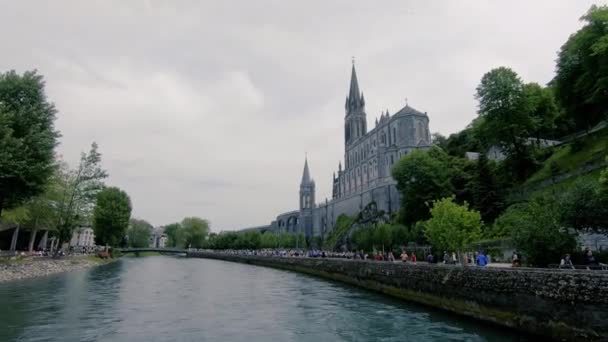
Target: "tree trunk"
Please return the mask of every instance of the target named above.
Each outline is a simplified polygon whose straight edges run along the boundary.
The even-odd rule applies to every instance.
[[[48,230],[46,230],[39,244],[39,248],[41,248],[44,252],[47,248],[48,232]]]
[[[10,247],[10,251],[14,252],[16,249],[16,247],[18,239],[19,229],[19,225],[17,225],[13,234]]]
[[[34,229],[30,234],[30,239],[28,249],[29,252],[32,252],[37,232],[37,229]]]

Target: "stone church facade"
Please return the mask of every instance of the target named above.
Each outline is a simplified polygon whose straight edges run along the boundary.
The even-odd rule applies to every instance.
[[[352,216],[357,214],[372,201],[376,203],[378,210],[382,210],[390,214],[398,210],[400,205],[400,196],[396,188],[396,183],[391,174],[391,168],[398,160],[412,150],[431,147],[428,115],[407,105],[392,115],[387,111],[382,113],[372,129],[368,130],[364,96],[359,87],[356,71],[353,64],[349,92],[345,102],[344,137],[345,144],[344,167],[339,163],[337,172],[333,174],[333,187],[331,200],[327,199],[322,203],[316,203],[315,194],[315,183],[311,176],[307,160],[305,162],[299,192],[299,209],[280,214],[269,226],[249,228],[259,230],[271,230],[277,232],[303,233],[307,236],[316,236],[323,235],[332,230],[339,215],[344,214]]]

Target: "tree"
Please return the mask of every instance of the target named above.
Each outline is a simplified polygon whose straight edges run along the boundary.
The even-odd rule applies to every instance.
[[[4,208],[10,208],[18,206],[26,200],[43,192],[46,184],[53,172],[54,158],[54,151],[59,135],[54,126],[56,110],[53,104],[48,102],[44,89],[43,77],[31,70],[19,76],[14,70],[0,75],[0,214]]]
[[[185,238],[183,230],[180,223],[171,223],[173,224],[165,225],[164,232],[167,236],[167,247],[184,247],[185,242]]]
[[[555,87],[556,97],[559,102],[565,109],[565,115],[573,121],[576,129],[588,129],[608,115],[608,27],[606,23],[608,19],[608,6],[597,6],[593,5],[581,19],[585,24],[581,29],[571,36],[561,48],[558,57],[555,77],[552,81]]]
[[[455,251],[459,253],[463,252],[466,247],[479,240],[481,236],[481,216],[478,211],[469,209],[468,204],[460,205],[454,202],[454,197],[447,197],[440,200],[433,201],[433,206],[431,210],[431,218],[424,223],[425,234],[431,244],[440,250]]]
[[[266,231],[261,235],[260,240],[260,244],[261,248],[277,248],[278,246],[278,239],[277,235],[269,231]]]
[[[401,194],[401,208],[400,219],[405,225],[409,226],[418,221],[427,219],[429,216],[429,209],[427,203],[433,200],[448,196],[452,193],[452,187],[450,183],[450,169],[448,161],[448,155],[438,147],[433,147],[428,150],[415,150],[399,160],[393,167],[392,174],[397,183],[397,188]]]
[[[94,208],[93,219],[93,227],[95,236],[96,244],[101,245],[107,245],[114,246],[118,245],[127,232],[132,208],[131,202],[129,196],[123,191],[115,187],[107,187],[97,194],[97,202]]]
[[[371,227],[360,227],[354,231],[352,236],[352,240],[358,250],[371,251],[373,248],[372,235],[373,231]]]
[[[547,87],[543,88],[538,83],[529,83],[524,85],[523,89],[525,100],[527,104],[533,127],[531,132],[532,136],[536,138],[538,143],[541,138],[552,137],[555,129],[555,121],[558,114],[558,107],[557,107],[552,89]]]
[[[492,167],[485,154],[482,153],[478,158],[472,182],[471,188],[473,200],[473,208],[479,211],[484,222],[489,223],[493,222],[503,209],[501,189],[496,178],[494,169]]]
[[[70,241],[73,230],[76,226],[83,224],[89,224],[95,203],[104,186],[103,180],[108,176],[106,171],[101,168],[101,154],[99,153],[97,144],[93,141],[89,153],[82,153],[78,169],[70,170],[66,163],[60,163],[57,169],[58,173],[58,178],[57,183],[59,195],[59,199],[56,207],[58,212],[56,225],[60,242]]]
[[[190,248],[202,248],[204,244],[205,239],[209,232],[209,222],[204,219],[196,217],[186,217],[181,221],[181,226],[184,230],[185,234],[185,247]]]
[[[377,249],[386,250],[391,250],[393,241],[393,230],[391,225],[384,223],[377,226],[377,227],[372,229],[372,238],[373,244]]]
[[[505,67],[500,67],[490,71],[483,76],[480,84],[477,88],[476,97],[479,101],[479,116],[484,119],[480,127],[480,133],[488,143],[499,146],[506,154],[512,164],[513,173],[517,180],[524,180],[534,169],[535,163],[530,148],[525,141],[534,131],[534,122],[530,114],[530,106],[525,95],[523,82],[515,72]]]
[[[555,199],[542,197],[537,197],[526,204],[509,209],[497,221],[505,226],[503,229],[511,232],[511,236],[514,244],[521,251],[527,259],[527,263],[531,265],[545,267],[549,264],[554,263],[558,263],[562,255],[574,251],[577,244],[576,240],[577,234],[564,227],[561,222],[560,216],[560,207]],[[509,219],[502,219],[508,214]]]
[[[150,246],[150,241],[151,231],[153,230],[153,226],[145,220],[137,219],[131,219],[127,233],[128,237],[128,243],[130,247],[135,248],[141,248]]]
[[[575,229],[579,231],[589,231],[608,234],[608,199],[598,187],[597,182],[585,181],[580,180],[576,182],[562,197],[561,206],[560,204],[561,221],[566,227]]]

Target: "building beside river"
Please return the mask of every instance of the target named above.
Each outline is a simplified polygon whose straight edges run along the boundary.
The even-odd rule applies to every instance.
[[[387,109],[375,120],[373,128],[369,129],[367,124],[366,103],[363,93],[360,89],[354,64],[353,63],[349,91],[345,101],[344,134],[344,164],[338,162],[338,168],[332,179],[332,198],[318,204],[315,194],[316,185],[310,171],[307,158],[304,162],[304,167],[299,189],[299,208],[279,215],[267,226],[248,228],[254,230],[268,230],[295,233],[303,233],[307,236],[316,236],[323,235],[334,228],[337,217],[342,214],[355,215],[370,203],[375,202],[378,210],[382,210],[390,214],[398,210],[400,205],[400,197],[394,180],[391,175],[391,168],[397,160],[416,149],[431,147],[431,138],[429,128],[429,118],[426,112],[418,111],[407,104],[395,113],[391,115]]]

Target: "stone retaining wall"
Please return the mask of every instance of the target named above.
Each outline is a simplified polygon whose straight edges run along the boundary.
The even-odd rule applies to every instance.
[[[336,280],[384,293],[392,296],[446,310],[485,321],[558,340],[608,340],[608,273],[596,271],[553,270],[520,268],[513,269],[447,266],[443,265],[409,264],[337,259],[291,258],[231,255],[205,252],[189,252],[188,257],[211,258],[290,270],[314,275]]]

